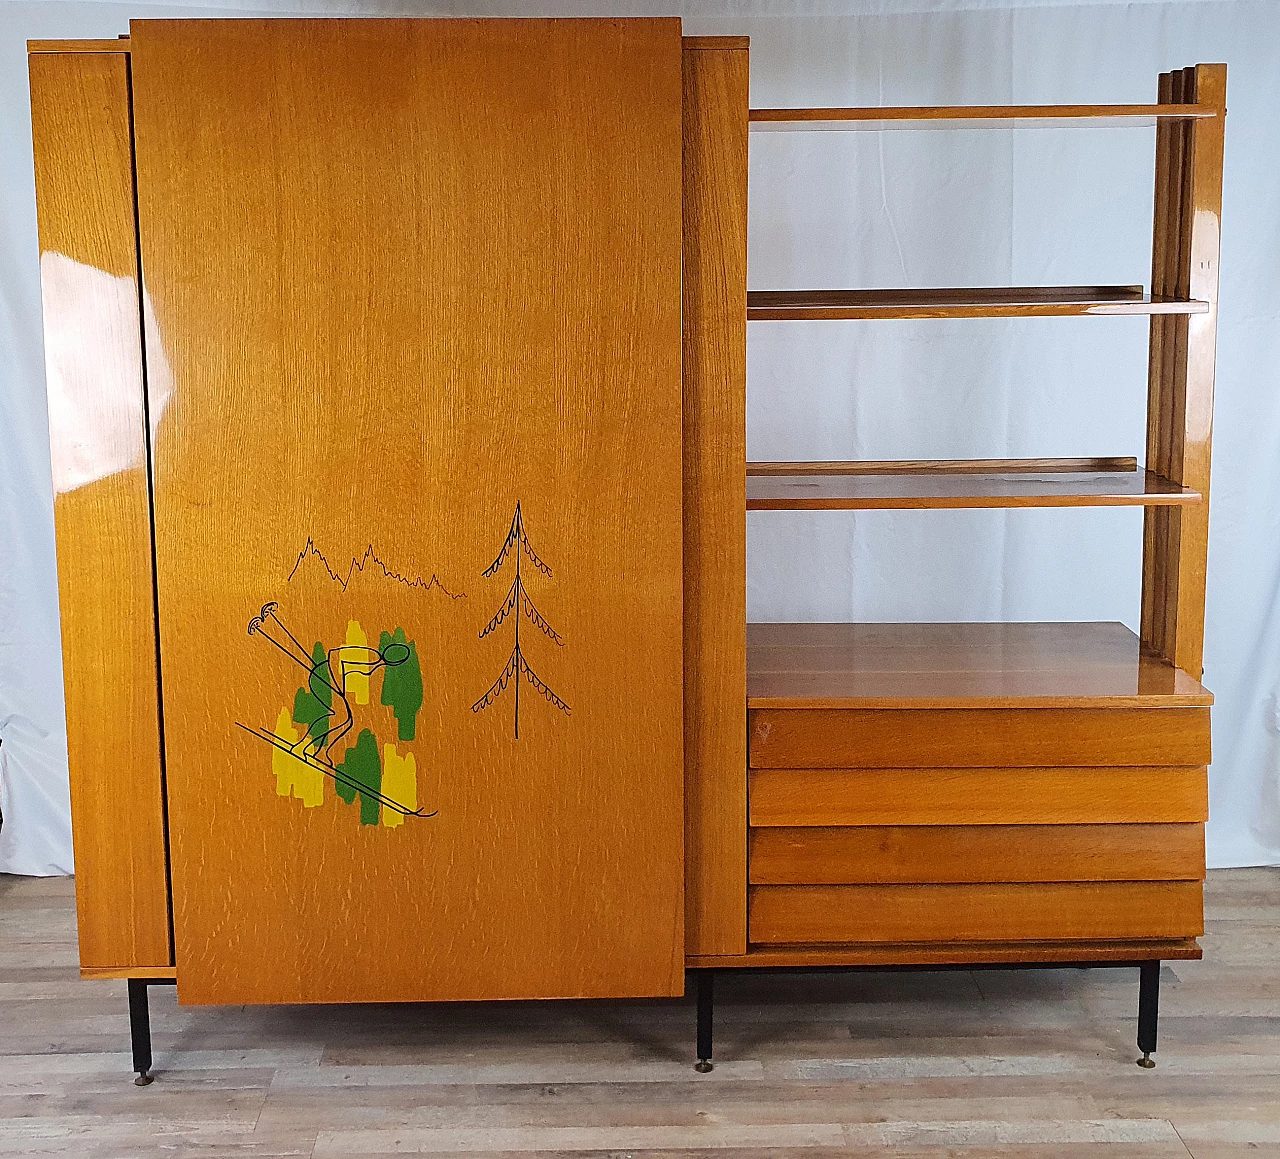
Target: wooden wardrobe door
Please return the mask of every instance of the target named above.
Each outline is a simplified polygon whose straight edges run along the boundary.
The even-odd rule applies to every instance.
[[[111,45],[110,51],[34,52],[29,61],[49,406],[80,963],[85,972],[153,976],[172,971],[153,587],[129,97],[127,46]]]
[[[192,1002],[365,1001],[672,994],[683,992],[681,453],[681,45],[679,20],[495,20],[137,21],[131,27],[143,272],[158,324],[146,351],[151,384],[172,383],[154,447],[157,564],[180,998]]]

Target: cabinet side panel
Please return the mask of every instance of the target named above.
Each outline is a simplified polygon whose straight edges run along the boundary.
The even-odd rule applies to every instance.
[[[171,965],[157,681],[128,78],[125,54],[36,54],[29,59],[65,690],[81,965],[87,968],[147,968]]]
[[[714,47],[715,40],[686,41],[683,56],[684,122],[684,228],[683,335],[686,838],[686,945],[690,954],[744,953],[746,945],[746,772],[745,444],[748,50]]]

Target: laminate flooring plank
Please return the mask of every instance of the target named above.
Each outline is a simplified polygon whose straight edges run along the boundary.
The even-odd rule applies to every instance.
[[[1280,874],[1280,869],[1210,872],[1204,960],[1172,963],[1163,969],[1159,1065],[1149,1073],[1133,1066],[1137,979],[1133,968],[726,976],[717,983],[717,1068],[701,1077],[689,1066],[694,1014],[689,1001],[282,1007],[179,1007],[171,987],[150,993],[158,1081],[144,1090],[131,1085],[125,983],[76,979],[74,899],[70,881],[0,878],[0,1154],[110,1159],[436,1154],[479,1156],[731,1156],[735,1159],[892,1155],[897,1159],[1240,1159],[1280,1154]]]

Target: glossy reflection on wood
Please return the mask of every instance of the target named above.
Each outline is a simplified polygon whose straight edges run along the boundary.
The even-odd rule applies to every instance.
[[[748,294],[748,320],[826,320],[896,318],[962,318],[1051,316],[1197,314],[1210,309],[1205,301],[1158,295],[1144,295],[1141,286],[1068,286],[1064,287],[1002,287],[753,291]]]
[[[69,767],[79,902],[81,964],[88,968],[162,967],[171,963],[143,388],[127,61],[120,53],[44,53],[29,58],[39,229]]]
[[[1183,512],[1148,512],[1145,519],[1142,612],[1142,636],[1149,645],[1195,676],[1202,672],[1208,537],[1208,501],[1210,477],[1227,66],[1207,63],[1161,76],[1159,94],[1162,104],[1195,99],[1219,114],[1210,120],[1162,126],[1157,136],[1152,279],[1153,292],[1195,297],[1207,302],[1207,312],[1194,319],[1153,318],[1150,337],[1146,463],[1170,478],[1201,493],[1203,501]]]
[[[748,697],[752,708],[896,707],[901,708],[984,707],[988,708],[1167,707],[1212,705],[1212,695],[1197,681],[1144,648],[1138,638],[1121,623],[751,624],[748,628]]]
[[[180,997],[195,1002],[362,1001],[682,993],[684,982],[681,419],[682,76],[678,20],[490,20],[140,21],[131,26],[142,243],[160,334],[147,356],[173,365],[176,396],[157,434],[156,512]],[[333,779],[280,797],[271,746],[236,726],[290,729],[308,672],[245,627],[268,600],[307,652],[404,630],[421,664],[420,710],[393,717],[384,673],[373,674],[352,730],[333,753],[363,771],[394,745],[395,776],[415,757],[417,806],[438,816],[379,819],[379,800],[339,801]],[[524,536],[504,547],[519,503]],[[518,566],[526,593],[508,607]]]
[[[1209,708],[1106,708],[1045,708],[1001,709],[940,708],[751,709],[749,749],[751,768],[940,767],[1003,767],[1149,765],[1206,765],[1210,758]]]

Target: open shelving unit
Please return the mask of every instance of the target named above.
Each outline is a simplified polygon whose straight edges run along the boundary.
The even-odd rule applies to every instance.
[[[857,462],[748,462],[744,481],[747,511],[1133,506],[1144,508],[1141,632],[1118,623],[872,624],[750,624],[747,631],[747,937],[743,953],[692,958],[691,965],[714,967],[1128,962],[1142,966],[1138,1043],[1146,1066],[1154,1049],[1159,959],[1200,957],[1211,694],[1201,685],[1204,596],[1226,69],[1200,65],[1161,76],[1158,104],[751,110],[749,131],[886,130],[1116,124],[1154,125],[1157,149],[1151,285],[768,290],[746,292],[747,321],[1145,315],[1150,317],[1147,439],[1142,464],[1137,456]]]
[[[747,510],[838,510],[1183,505],[1200,502],[1201,495],[1149,470],[1138,471],[1132,460],[1015,460],[786,463],[749,463],[747,471]]]
[[[763,290],[747,292],[748,321],[1148,315],[1151,319],[1148,391],[1148,434],[1144,467],[1135,457],[875,462],[748,462],[745,506],[756,511],[1140,506],[1145,508],[1141,646],[1198,678],[1202,669],[1203,614],[1225,91],[1225,65],[1200,65],[1161,76],[1157,104],[1120,104],[757,109],[749,111],[750,132],[861,131],[1123,124],[1155,127],[1157,149],[1151,286],[1098,286]]]

